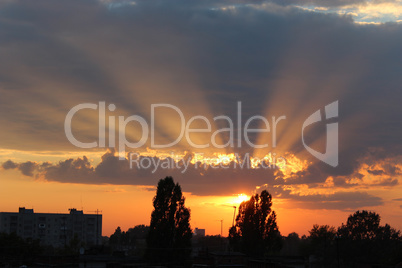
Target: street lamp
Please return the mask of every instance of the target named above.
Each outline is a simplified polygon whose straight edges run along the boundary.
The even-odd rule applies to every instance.
[[[232,228],[234,226],[235,214],[236,210],[236,206],[233,206],[234,210],[233,219],[232,224]]]

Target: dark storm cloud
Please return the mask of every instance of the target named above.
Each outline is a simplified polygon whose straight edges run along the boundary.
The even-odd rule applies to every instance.
[[[313,162],[308,169],[291,176],[288,184],[304,184],[312,185],[325,182],[332,175],[336,186],[351,187],[345,180],[357,175],[363,160],[373,163],[384,161],[383,169],[370,168],[368,172],[375,175],[400,176],[400,168],[388,160],[401,155],[401,116],[402,53],[402,26],[398,24],[363,26],[355,24],[351,17],[307,12],[290,6],[296,1],[272,2],[264,7],[244,5],[245,1],[142,1],[107,4],[96,1],[46,1],[40,0],[4,3],[0,5],[0,108],[1,118],[0,147],[24,150],[83,150],[70,145],[63,130],[64,119],[69,109],[80,103],[105,101],[116,104],[121,114],[137,114],[149,119],[149,106],[153,103],[171,103],[195,114],[227,115],[235,119],[237,101],[242,101],[244,120],[253,115],[275,116],[286,115],[286,122],[278,139],[278,151],[285,150]],[[54,165],[42,167],[46,179],[65,182],[155,185],[158,179],[171,174],[197,194],[227,194],[243,187],[248,189],[265,183],[281,185],[285,179],[279,174],[261,170],[232,172],[210,169],[201,174],[198,170],[190,170],[186,177],[178,171],[166,175],[161,169],[151,177],[147,171],[129,169],[126,163],[106,154],[98,166],[92,167],[87,158],[66,160]],[[301,130],[304,120],[312,113],[339,99],[340,166],[334,168],[313,159],[306,151],[301,142]],[[97,140],[97,118],[91,114],[78,119],[76,133],[85,141]],[[311,146],[316,141],[325,141],[325,123],[310,127],[306,134],[306,142]],[[33,175],[36,166],[32,163],[20,164],[5,162],[3,169],[19,168],[24,174]],[[337,6],[358,3],[363,1],[297,1],[306,5]],[[169,126],[160,124],[157,128],[161,137],[169,136]],[[397,184],[397,179],[386,178],[378,183],[391,186]],[[234,4],[234,9],[219,9]],[[317,151],[326,148],[319,142]]]
[[[276,198],[293,201],[288,204],[293,207],[315,209],[332,209],[343,210],[354,209],[371,206],[378,206],[383,204],[382,199],[364,192],[358,191],[347,192],[340,190],[330,194],[304,194],[294,193],[289,187],[296,187],[305,181],[287,181],[281,178],[283,175],[278,169],[270,168],[249,169],[246,165],[242,168],[231,163],[229,166],[216,168],[210,166],[206,168],[201,163],[191,164],[186,168],[182,163],[176,164],[170,157],[162,160],[157,157],[141,157],[130,167],[128,159],[121,160],[111,152],[107,152],[102,157],[102,161],[94,168],[87,157],[65,160],[53,165],[48,163],[40,165],[33,162],[34,169],[28,175],[21,167],[29,163],[18,164],[8,161],[2,164],[4,169],[18,168],[25,176],[34,176],[50,181],[65,183],[125,185],[155,186],[160,179],[166,176],[173,176],[186,192],[190,192],[195,195],[231,195],[235,193],[247,191],[252,194],[255,190],[260,191],[261,187],[266,188]],[[167,168],[162,167],[162,162],[168,162],[175,163]],[[380,186],[395,186],[395,182],[388,185],[383,184]],[[162,161],[158,167],[157,161]]]

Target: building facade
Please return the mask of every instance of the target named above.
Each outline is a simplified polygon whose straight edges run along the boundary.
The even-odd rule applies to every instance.
[[[194,231],[194,235],[198,237],[204,237],[205,235],[205,229],[203,229],[195,228]]]
[[[102,231],[102,214],[85,214],[81,210],[69,209],[69,214],[43,213],[34,213],[33,209],[26,209],[22,206],[18,212],[0,212],[0,232],[7,233],[15,233],[19,236],[25,239],[39,239],[42,245],[50,245],[56,247],[63,247],[68,244],[73,239],[77,239],[82,242],[86,246],[101,245]]]

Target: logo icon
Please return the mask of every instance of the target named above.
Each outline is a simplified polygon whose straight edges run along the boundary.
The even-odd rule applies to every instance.
[[[304,140],[304,129],[308,126],[322,120],[321,114],[321,110],[318,110],[312,114],[304,121],[302,129],[302,141],[304,146],[308,152],[318,159],[333,167],[338,167],[338,123],[330,123],[326,125],[326,149],[325,153],[318,152],[307,145]],[[338,118],[338,100],[332,103],[325,106],[325,119]]]

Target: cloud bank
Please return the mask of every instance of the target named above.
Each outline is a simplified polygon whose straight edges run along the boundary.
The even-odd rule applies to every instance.
[[[378,206],[384,203],[381,198],[365,192],[369,188],[381,186],[391,188],[400,184],[397,178],[401,177],[401,167],[396,167],[390,171],[387,164],[376,168],[382,168],[374,181],[370,177],[370,168],[362,168],[356,177],[348,176],[327,177],[327,175],[310,167],[297,172],[285,174],[281,168],[247,168],[247,165],[237,166],[232,162],[222,166],[204,165],[200,163],[190,163],[184,170],[183,163],[168,157],[161,159],[157,157],[141,156],[130,167],[130,159],[122,160],[113,152],[109,151],[102,156],[102,161],[94,167],[86,157],[61,161],[56,164],[44,163],[40,164],[31,162],[21,163],[15,163],[10,160],[2,164],[3,170],[18,169],[22,174],[41,180],[64,183],[155,186],[160,179],[166,176],[173,176],[182,186],[185,191],[197,195],[230,195],[241,192],[252,193],[263,188],[268,189],[275,198],[292,201],[293,206],[301,208],[318,209],[337,209],[346,210]],[[155,166],[151,164],[158,161],[170,162],[175,164],[167,166]]]

